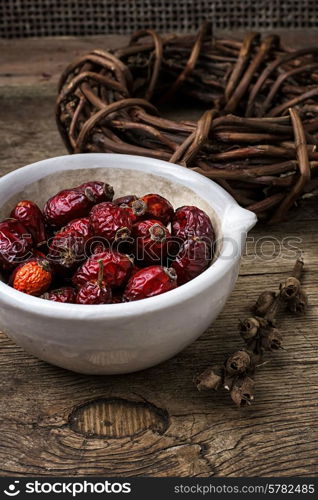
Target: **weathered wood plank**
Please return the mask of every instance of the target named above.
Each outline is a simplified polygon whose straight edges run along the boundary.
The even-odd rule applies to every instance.
[[[1,64],[0,69],[0,87],[12,86],[17,87],[21,85],[34,86],[42,88],[53,88],[57,84],[60,73],[69,62],[77,56],[87,51],[97,48],[105,50],[116,48],[128,43],[130,37],[111,35],[106,36],[100,35],[99,36],[81,37],[51,37],[35,39],[34,38],[10,40],[0,39]],[[287,46],[315,46],[317,42],[318,29],[293,31],[286,29],[275,31],[282,36],[283,43]],[[240,39],[245,33],[239,31],[231,33],[231,37]],[[221,36],[230,34],[220,31],[215,34]]]
[[[318,218],[316,201],[308,201],[286,224],[270,227],[260,225],[251,233],[238,282],[223,312],[209,330],[196,342],[170,361],[146,371],[124,376],[98,377],[79,375],[51,366],[28,355],[4,335],[0,333],[0,428],[1,436],[0,459],[0,475],[40,475],[187,476],[310,476],[318,474],[318,432],[316,424],[318,415],[318,334],[317,330],[318,310],[317,274],[318,264],[317,240]],[[0,173],[4,174],[25,164],[48,157],[66,153],[54,124],[54,100],[57,77],[62,68],[78,51],[101,44],[105,39],[101,37],[100,44],[93,40],[51,40],[42,45],[35,41],[23,41],[28,49],[21,54],[22,41],[10,42],[0,41],[0,48],[6,47],[4,65],[1,69],[0,136]],[[303,282],[310,296],[311,306],[306,317],[285,317],[281,325],[284,332],[284,350],[273,355],[270,362],[259,369],[257,376],[256,400],[252,408],[239,410],[233,407],[226,393],[198,393],[193,384],[193,377],[210,364],[223,362],[224,356],[241,345],[237,330],[238,319],[248,315],[250,306],[260,291],[277,287],[279,282],[292,267],[295,256],[290,245],[302,250],[307,264]],[[41,79],[40,71],[49,73],[53,76]],[[12,77],[3,76],[11,71]]]
[[[236,410],[231,404],[227,394],[197,393],[192,381],[195,374],[210,363],[221,362],[224,354],[241,345],[236,329],[239,317],[248,313],[248,308],[257,293],[281,279],[283,275],[241,277],[225,309],[211,329],[195,343],[170,361],[146,371],[126,376],[106,377],[91,377],[78,375],[50,366],[27,355],[3,336],[1,337],[2,409],[1,415],[2,443],[0,451],[1,474],[73,474],[77,468],[79,474],[152,475],[205,475],[229,476],[309,474],[317,473],[317,447],[318,431],[315,423],[318,415],[317,400],[318,390],[316,364],[318,360],[318,337],[312,327],[317,320],[317,297],[313,278],[307,274],[305,283],[311,297],[312,308],[305,319],[286,318],[282,324],[285,335],[285,350],[274,355],[270,363],[259,369],[255,404],[247,410]],[[81,424],[74,428],[75,409],[88,401],[95,401],[95,412],[100,399],[108,404],[107,423],[112,429],[107,437],[89,437]],[[120,430],[118,407],[118,399],[144,405],[144,414],[139,410],[126,413]],[[87,431],[94,425],[86,421]],[[121,402],[121,407],[128,405]]]
[[[1,65],[0,68],[0,87],[15,86],[35,86],[41,89],[46,88],[55,89],[60,75],[65,66],[73,59],[85,52],[92,50],[97,47],[105,50],[117,47],[128,42],[129,37],[112,35],[110,36],[74,37],[44,38],[34,39],[0,40]]]

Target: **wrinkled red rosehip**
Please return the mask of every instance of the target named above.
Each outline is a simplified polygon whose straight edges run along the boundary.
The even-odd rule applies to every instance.
[[[65,303],[75,303],[76,301],[76,296],[77,294],[75,289],[71,287],[61,287],[61,288],[49,291],[42,295],[41,294],[41,298],[52,301],[56,302]]]
[[[96,282],[88,282],[80,287],[77,294],[76,299],[76,303],[79,304],[93,305],[102,304],[107,304],[112,303],[112,295],[111,288],[104,281],[100,284]]]
[[[114,190],[112,186],[106,183],[98,181],[91,181],[78,186],[76,189],[85,194],[88,198],[94,204],[100,203],[106,201],[112,201],[114,194]]]
[[[107,241],[103,242],[98,241],[94,241],[92,245],[91,246],[91,254],[98,254],[106,251],[109,250],[109,244]]]
[[[49,199],[45,205],[43,211],[47,223],[55,227],[61,227],[72,221],[74,219],[88,216],[88,215],[93,204],[91,200],[82,192],[77,189],[67,189],[58,193]]]
[[[148,194],[142,197],[141,196],[141,201],[145,203],[145,207],[144,218],[151,218],[159,220],[166,225],[170,222],[173,216],[174,212],[173,206],[171,204],[167,199],[158,194]]]
[[[135,201],[138,199],[136,195],[127,195],[115,199],[114,198],[113,203],[119,206],[120,205],[128,205],[134,201]]]
[[[84,284],[80,286],[76,298],[76,303],[81,304],[107,304],[112,302],[112,293],[111,289],[109,285],[106,281],[104,275],[104,264],[102,259],[98,259],[98,266],[99,266],[97,278]]]
[[[150,263],[157,263],[162,261],[167,255],[169,242],[171,238],[169,230],[158,220],[151,219],[138,222],[133,226],[132,235],[135,241],[135,253],[137,260],[139,260]]]
[[[199,275],[205,270],[207,269],[211,261],[211,247],[204,241],[197,238],[187,240],[183,243],[175,261],[171,265],[176,271],[178,279],[178,286],[186,283]]]
[[[123,301],[134,301],[158,295],[164,293],[177,287],[177,276],[175,270],[171,268],[167,268],[160,266],[151,266],[141,270],[133,275],[129,280],[123,295]]]
[[[59,273],[68,271],[68,273],[80,265],[86,257],[85,250],[85,239],[83,236],[79,236],[76,232],[67,230],[62,230],[55,235],[49,242],[48,259]]]
[[[11,217],[16,219],[20,221],[28,230],[32,235],[34,243],[38,246],[42,245],[46,240],[46,234],[44,217],[41,211],[37,205],[31,201],[27,200],[20,200],[11,212]]]
[[[203,239],[208,244],[213,247],[215,240],[215,235],[211,221],[208,215],[202,210],[194,206],[184,206],[177,209],[172,220],[172,235],[177,238],[181,239],[183,241],[196,237]]]
[[[137,199],[132,201],[128,203],[122,203],[119,205],[122,209],[126,210],[133,223],[135,223],[144,218],[144,214],[146,213],[146,204],[141,200]]]
[[[130,236],[132,227],[132,221],[128,213],[125,209],[110,202],[105,202],[94,206],[90,213],[90,222],[95,235],[107,239],[109,243],[124,241],[128,240]]]
[[[120,253],[116,251],[109,251],[111,250],[96,254],[95,254],[88,258],[75,273],[72,280],[73,284],[78,287],[89,281],[93,281],[97,279],[99,271],[99,261],[102,260],[103,264],[103,279],[112,287],[122,287],[128,279],[133,268],[133,262],[129,256]]]
[[[32,235],[22,223],[16,219],[10,218],[12,219],[7,219],[0,223],[0,262],[4,270],[9,270],[31,257],[32,253],[33,241]]]
[[[76,219],[68,223],[62,230],[68,232],[76,233],[78,236],[83,237],[85,242],[89,240],[88,239],[92,238],[94,234],[91,226],[90,223],[89,217],[84,217],[86,218],[82,218]]]

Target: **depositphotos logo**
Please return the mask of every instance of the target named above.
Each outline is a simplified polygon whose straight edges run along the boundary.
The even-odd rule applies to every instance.
[[[29,494],[71,494],[74,498],[79,494],[93,493],[98,494],[108,494],[131,493],[131,483],[123,483],[106,481],[93,483],[85,480],[81,482],[42,482],[37,480],[33,482],[27,482],[25,485],[24,493]],[[17,486],[21,481],[14,481],[4,490],[4,494],[10,497],[17,496],[21,491]]]

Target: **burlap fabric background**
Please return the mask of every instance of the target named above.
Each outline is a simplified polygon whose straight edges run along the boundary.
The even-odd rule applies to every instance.
[[[109,34],[115,33],[122,34],[129,34],[136,30],[151,27],[162,32],[168,32],[172,31],[185,32],[196,30],[203,20],[211,20],[214,29],[242,29],[265,30],[279,28],[307,28],[318,27],[318,2],[314,0],[170,0],[0,0],[0,38],[11,38],[47,36]]]

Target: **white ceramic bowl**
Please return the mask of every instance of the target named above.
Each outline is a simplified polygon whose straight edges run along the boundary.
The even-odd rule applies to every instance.
[[[47,198],[63,188],[71,187],[91,179],[107,181],[114,186],[116,197],[131,193],[139,195],[154,191],[170,199],[175,207],[187,204],[197,205],[208,213],[216,227],[219,240],[219,256],[204,273],[185,285],[161,295],[136,302],[106,305],[79,305],[55,303],[21,293],[0,282],[0,328],[28,352],[50,363],[78,372],[90,374],[108,374],[132,372],[152,366],[173,356],[201,335],[221,311],[235,284],[238,274],[241,251],[244,246],[247,231],[255,224],[256,218],[254,214],[240,207],[229,194],[218,185],[202,176],[183,167],[158,160],[136,156],[109,154],[82,154],[59,157],[41,161],[17,170],[0,179],[0,218],[8,216],[10,209],[19,199],[31,199],[42,206]]]

